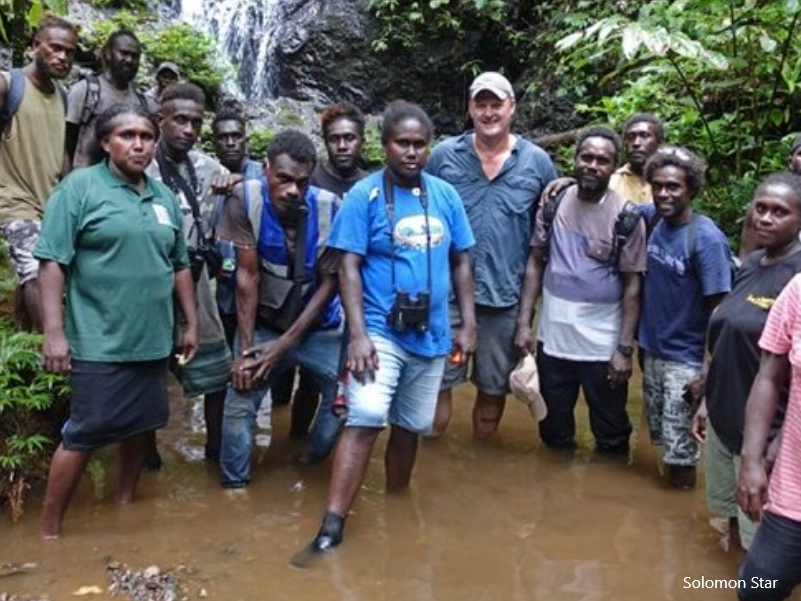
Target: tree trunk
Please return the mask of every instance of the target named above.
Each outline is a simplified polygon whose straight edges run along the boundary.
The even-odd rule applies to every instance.
[[[10,32],[12,51],[12,65],[19,67],[23,65],[25,61],[25,52],[28,46],[27,18],[27,14],[30,4],[29,0],[14,0],[13,4],[10,27]]]

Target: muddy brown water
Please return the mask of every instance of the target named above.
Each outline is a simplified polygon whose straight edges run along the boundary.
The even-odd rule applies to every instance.
[[[632,388],[631,414],[636,424],[633,453],[627,462],[594,454],[583,407],[579,412],[581,448],[574,454],[553,453],[539,445],[533,420],[523,407],[510,396],[498,439],[482,444],[471,440],[472,387],[462,387],[456,392],[454,421],[443,440],[423,442],[410,491],[395,496],[383,494],[383,438],[347,526],[344,546],[308,570],[291,568],[288,560],[314,537],[324,506],[329,466],[300,467],[292,462],[300,444],[288,440],[288,408],[276,409],[272,447],[258,450],[252,484],[245,494],[229,494],[218,486],[216,470],[201,460],[203,435],[195,431],[198,413],[187,401],[175,399],[170,427],[159,435],[166,466],[160,473],[144,473],[137,502],[125,508],[112,504],[100,468],[95,477],[85,477],[67,515],[63,539],[47,543],[39,540],[37,520],[42,493],[32,495],[21,523],[13,527],[5,516],[0,516],[0,562],[35,562],[37,567],[33,572],[0,578],[0,591],[21,595],[47,594],[51,600],[78,599],[72,594],[82,586],[107,586],[104,567],[109,557],[140,570],[154,564],[165,568],[185,566],[191,599],[203,589],[210,599],[230,600],[455,601],[567,601],[679,599],[713,601],[736,598],[733,590],[686,589],[685,579],[735,579],[739,558],[722,550],[719,534],[710,527],[701,482],[693,493],[669,491],[658,473],[658,461],[643,429],[639,397]]]

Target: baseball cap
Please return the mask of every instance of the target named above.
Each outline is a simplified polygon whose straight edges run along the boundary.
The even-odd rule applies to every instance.
[[[547,415],[547,407],[540,391],[539,376],[535,357],[531,354],[527,354],[519,362],[510,375],[509,382],[512,393],[527,407],[535,421],[542,421]]]
[[[179,68],[175,63],[166,61],[168,62],[163,62],[159,64],[156,70],[157,74],[165,70],[170,71],[176,75],[176,77],[180,77],[180,72]]]
[[[475,78],[470,87],[470,98],[474,99],[478,93],[485,90],[492,93],[502,100],[508,98],[515,99],[514,89],[508,79],[498,72],[484,72]]]

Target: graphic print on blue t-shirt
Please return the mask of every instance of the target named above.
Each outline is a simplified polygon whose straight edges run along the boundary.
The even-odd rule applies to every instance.
[[[406,217],[396,224],[394,232],[394,237],[396,248],[415,250],[422,252],[426,252],[427,243],[426,224],[426,219],[424,215],[415,215],[417,216]],[[431,238],[430,242],[432,249],[442,244],[445,237],[445,230],[443,224],[438,218],[429,216],[429,226]]]
[[[363,309],[367,332],[394,340],[407,351],[425,357],[441,356],[449,352],[451,343],[447,304],[450,290],[450,253],[466,251],[474,242],[462,204],[454,188],[439,178],[424,174],[428,200],[428,217],[431,234],[431,277],[429,330],[423,334],[408,330],[402,333],[393,331],[387,321],[397,290],[416,296],[428,290],[428,269],[425,216],[419,197],[409,189],[394,186],[395,289],[392,288],[392,246],[390,238],[390,226],[383,189],[383,170],[369,176],[354,186],[346,197],[335,219],[329,241],[329,246],[364,257],[361,269],[364,293]]]

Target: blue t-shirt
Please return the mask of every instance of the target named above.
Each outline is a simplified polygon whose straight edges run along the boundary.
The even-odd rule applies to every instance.
[[[726,237],[710,218],[694,213],[696,238],[693,256],[689,258],[688,223],[672,227],[662,219],[655,225],[647,245],[647,268],[641,312],[638,341],[641,348],[662,359],[698,365],[702,364],[708,320],[704,297],[727,293],[731,290],[731,252]]]
[[[363,256],[361,271],[364,290],[363,304],[365,323],[368,332],[393,340],[408,352],[430,358],[447,354],[452,346],[448,313],[448,299],[450,288],[450,253],[466,251],[475,243],[459,194],[445,181],[427,174],[423,175],[428,199],[428,209],[431,238],[431,290],[429,328],[425,333],[418,333],[409,328],[403,334],[390,329],[387,321],[395,298],[392,281],[390,229],[383,184],[384,171],[382,170],[360,181],[346,195],[342,206],[335,218],[328,246]],[[394,186],[395,288],[415,296],[427,289],[426,233],[424,212],[419,196],[415,196],[410,189]]]

